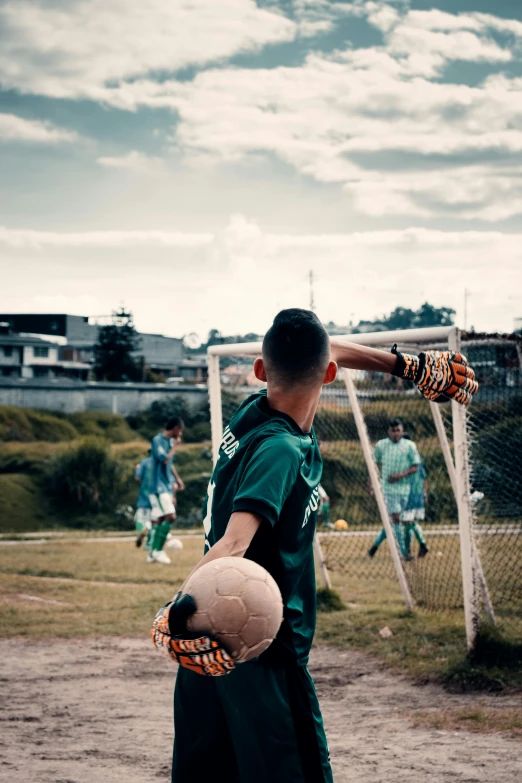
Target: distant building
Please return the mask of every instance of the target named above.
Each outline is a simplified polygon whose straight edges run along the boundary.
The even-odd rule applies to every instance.
[[[52,379],[65,377],[86,380],[90,369],[90,364],[72,359],[65,359],[60,356],[60,347],[57,343],[43,340],[39,338],[15,333],[4,321],[0,326],[0,375],[4,377],[32,379],[33,378],[48,378]]]
[[[94,348],[101,326],[111,322],[109,317],[92,317],[62,314],[0,314],[0,322],[7,323],[12,331],[29,335],[33,337],[52,337],[53,345],[60,344],[59,358],[64,362],[92,366],[94,357]],[[145,366],[154,372],[165,377],[177,375],[185,356],[184,344],[182,339],[155,334],[139,333],[140,344],[135,356],[143,356]]]
[[[178,375],[185,381],[193,383],[206,383],[208,378],[208,367],[206,355],[202,355],[184,359],[181,363],[178,370]]]

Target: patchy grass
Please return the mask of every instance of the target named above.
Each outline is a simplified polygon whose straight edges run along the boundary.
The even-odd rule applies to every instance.
[[[144,550],[136,549],[132,541],[102,542],[93,537],[88,541],[52,539],[46,542],[0,547],[0,637],[25,636],[33,638],[82,637],[97,634],[147,634],[155,611],[173,595],[202,553],[202,537],[184,538],[184,550],[169,552],[173,562],[171,566],[147,565]],[[412,676],[421,682],[438,681],[463,690],[478,689],[493,690],[522,688],[522,665],[517,661],[518,647],[514,641],[510,648],[500,637],[478,648],[477,657],[470,659],[466,653],[463,615],[458,612],[448,613],[406,612],[395,580],[384,578],[380,580],[341,576],[333,572],[333,586],[346,606],[338,611],[318,614],[316,642],[359,649],[379,659],[388,666]],[[393,634],[383,639],[378,632],[387,625]]]
[[[0,637],[24,636],[34,639],[73,638],[102,634],[112,635],[149,634],[152,619],[158,608],[170,600],[202,552],[203,547],[201,538],[185,539],[183,551],[171,551],[172,566],[146,564],[143,550],[137,550],[132,542],[104,543],[56,542],[39,545],[8,547],[0,549]]]
[[[502,732],[516,739],[522,740],[522,708],[495,707],[480,705],[466,708],[422,710],[416,712],[410,717],[413,727],[450,731],[464,731],[488,734]]]

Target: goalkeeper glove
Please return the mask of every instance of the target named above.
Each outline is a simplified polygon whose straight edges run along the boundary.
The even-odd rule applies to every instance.
[[[192,596],[178,593],[174,600],[159,610],[153,622],[151,635],[154,646],[164,651],[178,664],[199,674],[211,676],[219,676],[227,674],[235,668],[233,660],[227,651],[221,646],[219,642],[210,636],[206,635],[191,634],[187,629],[187,620],[196,610],[196,604]]]
[[[427,399],[437,402],[445,402],[452,399],[459,403],[467,406],[471,401],[478,388],[473,369],[469,366],[466,359],[462,354],[451,351],[432,351],[422,352],[418,356],[399,353],[395,344],[391,350],[397,357],[393,375],[415,382],[420,391]]]

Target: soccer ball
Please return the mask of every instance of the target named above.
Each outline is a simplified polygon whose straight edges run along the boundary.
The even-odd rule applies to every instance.
[[[283,603],[279,589],[274,579],[262,566],[248,559],[239,557],[223,557],[210,562],[201,567],[187,581],[183,590],[195,599],[197,610],[188,620],[187,627],[192,632],[207,633],[215,637],[238,664],[258,656],[267,649],[277,634],[283,618]]]
[[[183,549],[183,544],[181,540],[177,538],[173,537],[169,537],[167,540],[166,546],[168,549],[179,550]]]
[[[346,521],[342,519],[338,519],[334,524],[335,531],[336,530],[340,531],[344,530],[348,530],[348,525]]]

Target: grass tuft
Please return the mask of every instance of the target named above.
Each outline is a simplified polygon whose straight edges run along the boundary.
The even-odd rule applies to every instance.
[[[326,587],[317,589],[317,611],[325,613],[335,612],[345,610],[346,606],[342,600],[338,592]]]

